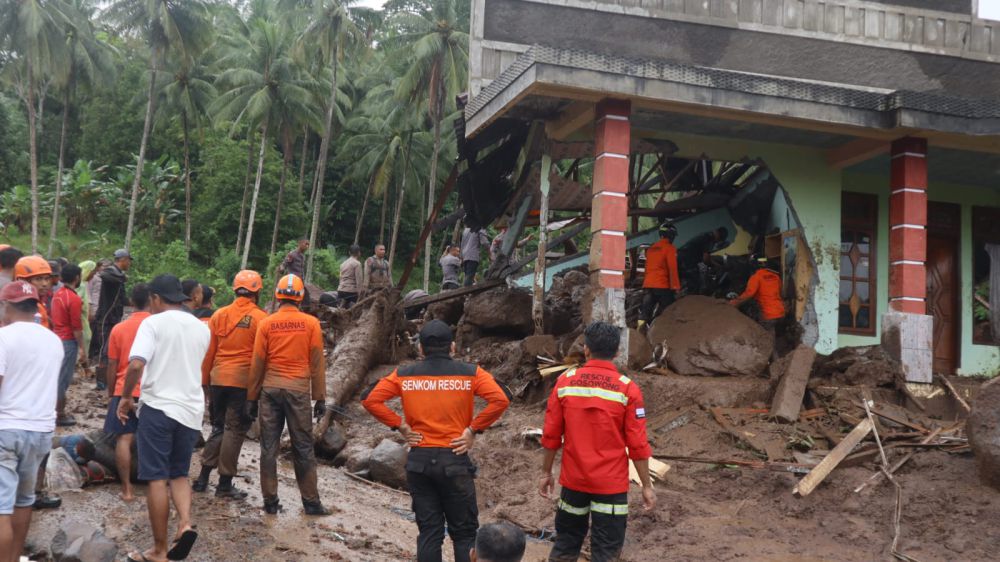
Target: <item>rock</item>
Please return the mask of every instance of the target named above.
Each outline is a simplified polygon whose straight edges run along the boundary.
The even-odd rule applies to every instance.
[[[90,525],[74,521],[64,521],[51,542],[51,551],[53,558],[56,562],[111,562],[116,559],[119,547],[98,529]]]
[[[772,337],[754,321],[724,301],[703,296],[694,295],[682,298],[665,310],[652,324],[648,333],[650,343],[655,346],[663,343],[667,348],[667,362],[670,368],[679,374],[704,376],[731,375],[753,376],[762,373],[768,365],[773,348]]]
[[[836,350],[828,356],[817,357],[814,372],[817,376],[828,378],[832,384],[846,386],[862,386],[873,387],[893,385],[897,377],[902,381],[903,375],[901,364],[890,357],[881,346],[844,347]]]
[[[585,339],[582,333],[574,339],[569,347],[564,354],[565,361],[570,362],[584,363],[584,353],[583,348]]]
[[[351,473],[357,473],[368,470],[373,449],[369,446],[361,443],[352,443],[340,451],[334,460],[334,465],[338,467],[343,467]]]
[[[559,358],[558,342],[554,336],[546,334],[542,335],[533,335],[523,339],[521,345],[524,353],[532,362],[536,362],[537,356],[543,356],[555,359]]]
[[[528,291],[500,287],[469,297],[465,304],[463,317],[461,323],[475,326],[482,335],[493,335],[504,336],[514,339],[521,339],[534,333],[534,326],[532,315],[532,297]]]
[[[589,290],[589,279],[586,273],[576,270],[571,270],[555,277],[545,299],[545,325],[546,333],[559,336],[569,333],[582,324],[583,320],[583,299]]]
[[[816,354],[814,349],[800,344],[791,354],[785,371],[776,390],[769,415],[791,423],[798,421],[799,413]]]
[[[653,361],[654,351],[653,347],[645,335],[634,329],[629,329],[628,352],[628,368],[634,370],[640,370]]]
[[[316,454],[322,458],[333,459],[346,446],[347,441],[342,431],[335,425],[331,424],[326,430],[320,439],[315,443]]]
[[[1000,385],[992,384],[980,389],[972,405],[972,410],[967,420],[966,427],[968,442],[974,454],[980,478],[984,483],[1000,490]]]
[[[388,439],[384,439],[371,453],[369,463],[369,468],[372,480],[397,488],[403,488],[406,484],[406,475],[405,466],[407,454],[405,447]]]
[[[435,319],[440,320],[451,326],[456,326],[459,322],[464,312],[464,298],[459,297],[433,303],[429,305],[425,314],[424,321],[428,322]]]

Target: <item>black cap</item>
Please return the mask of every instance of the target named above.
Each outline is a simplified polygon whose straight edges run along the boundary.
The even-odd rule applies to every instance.
[[[185,302],[190,299],[183,293],[181,282],[176,276],[168,274],[164,274],[156,277],[149,283],[149,289],[151,293],[157,295],[162,299],[170,303],[177,304]]]
[[[453,340],[453,335],[450,327],[444,322],[440,320],[431,320],[421,329],[419,337],[421,345],[425,347],[443,347],[451,344]]]

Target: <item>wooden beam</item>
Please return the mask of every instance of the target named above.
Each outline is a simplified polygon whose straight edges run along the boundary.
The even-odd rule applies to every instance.
[[[465,296],[487,290],[504,284],[503,280],[487,280],[472,285],[453,290],[443,291],[439,293],[418,298],[411,301],[401,303],[406,308],[412,308]]]
[[[834,449],[795,486],[793,493],[803,496],[809,495],[852,451],[857,444],[873,429],[873,422],[869,419],[863,419]]]
[[[540,171],[541,184],[540,189],[541,194],[539,222],[539,234],[533,292],[532,315],[534,323],[535,335],[544,335],[544,310],[547,240],[550,178],[552,159],[546,152],[542,157]]]
[[[563,140],[582,128],[594,122],[595,116],[595,106],[593,103],[584,101],[577,101],[571,103],[561,114],[557,120],[546,123],[546,131],[550,139]]]
[[[868,160],[875,157],[889,152],[890,143],[885,141],[873,139],[856,139],[826,151],[826,160],[830,167],[836,169],[842,169]]]

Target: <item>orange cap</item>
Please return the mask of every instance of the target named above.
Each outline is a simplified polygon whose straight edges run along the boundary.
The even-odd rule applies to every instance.
[[[48,262],[43,257],[31,255],[33,256],[25,256],[19,259],[15,266],[14,273],[15,279],[26,279],[43,275],[51,276],[52,269]]]
[[[290,300],[296,302],[302,302],[305,288],[303,280],[294,274],[289,274],[282,277],[279,281],[275,290],[275,298],[279,300]]]
[[[251,292],[256,293],[260,291],[263,285],[262,279],[259,273],[251,270],[243,270],[236,274],[233,283],[233,290],[235,291],[241,288]]]

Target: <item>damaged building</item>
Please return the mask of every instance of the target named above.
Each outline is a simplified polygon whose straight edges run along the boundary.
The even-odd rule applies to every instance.
[[[944,1],[618,0],[474,0],[470,52],[470,94],[460,126],[459,164],[446,192],[458,190],[469,226],[506,224],[511,232],[486,278],[509,278],[540,293],[562,270],[579,269],[590,272],[590,315],[625,326],[629,318],[628,291],[642,275],[642,248],[656,240],[655,222],[670,217],[678,226],[677,246],[724,226],[728,234],[704,294],[722,295],[745,280],[747,255],[762,253],[780,260],[786,301],[799,340],[825,355],[840,347],[885,343],[912,382],[931,382],[933,374],[994,374],[1000,367],[1000,278],[1000,212],[1000,22],[979,18],[975,0]],[[527,225],[541,227],[540,254],[534,273],[524,271],[537,257],[516,255],[515,243]],[[572,242],[589,231],[589,248]]]

